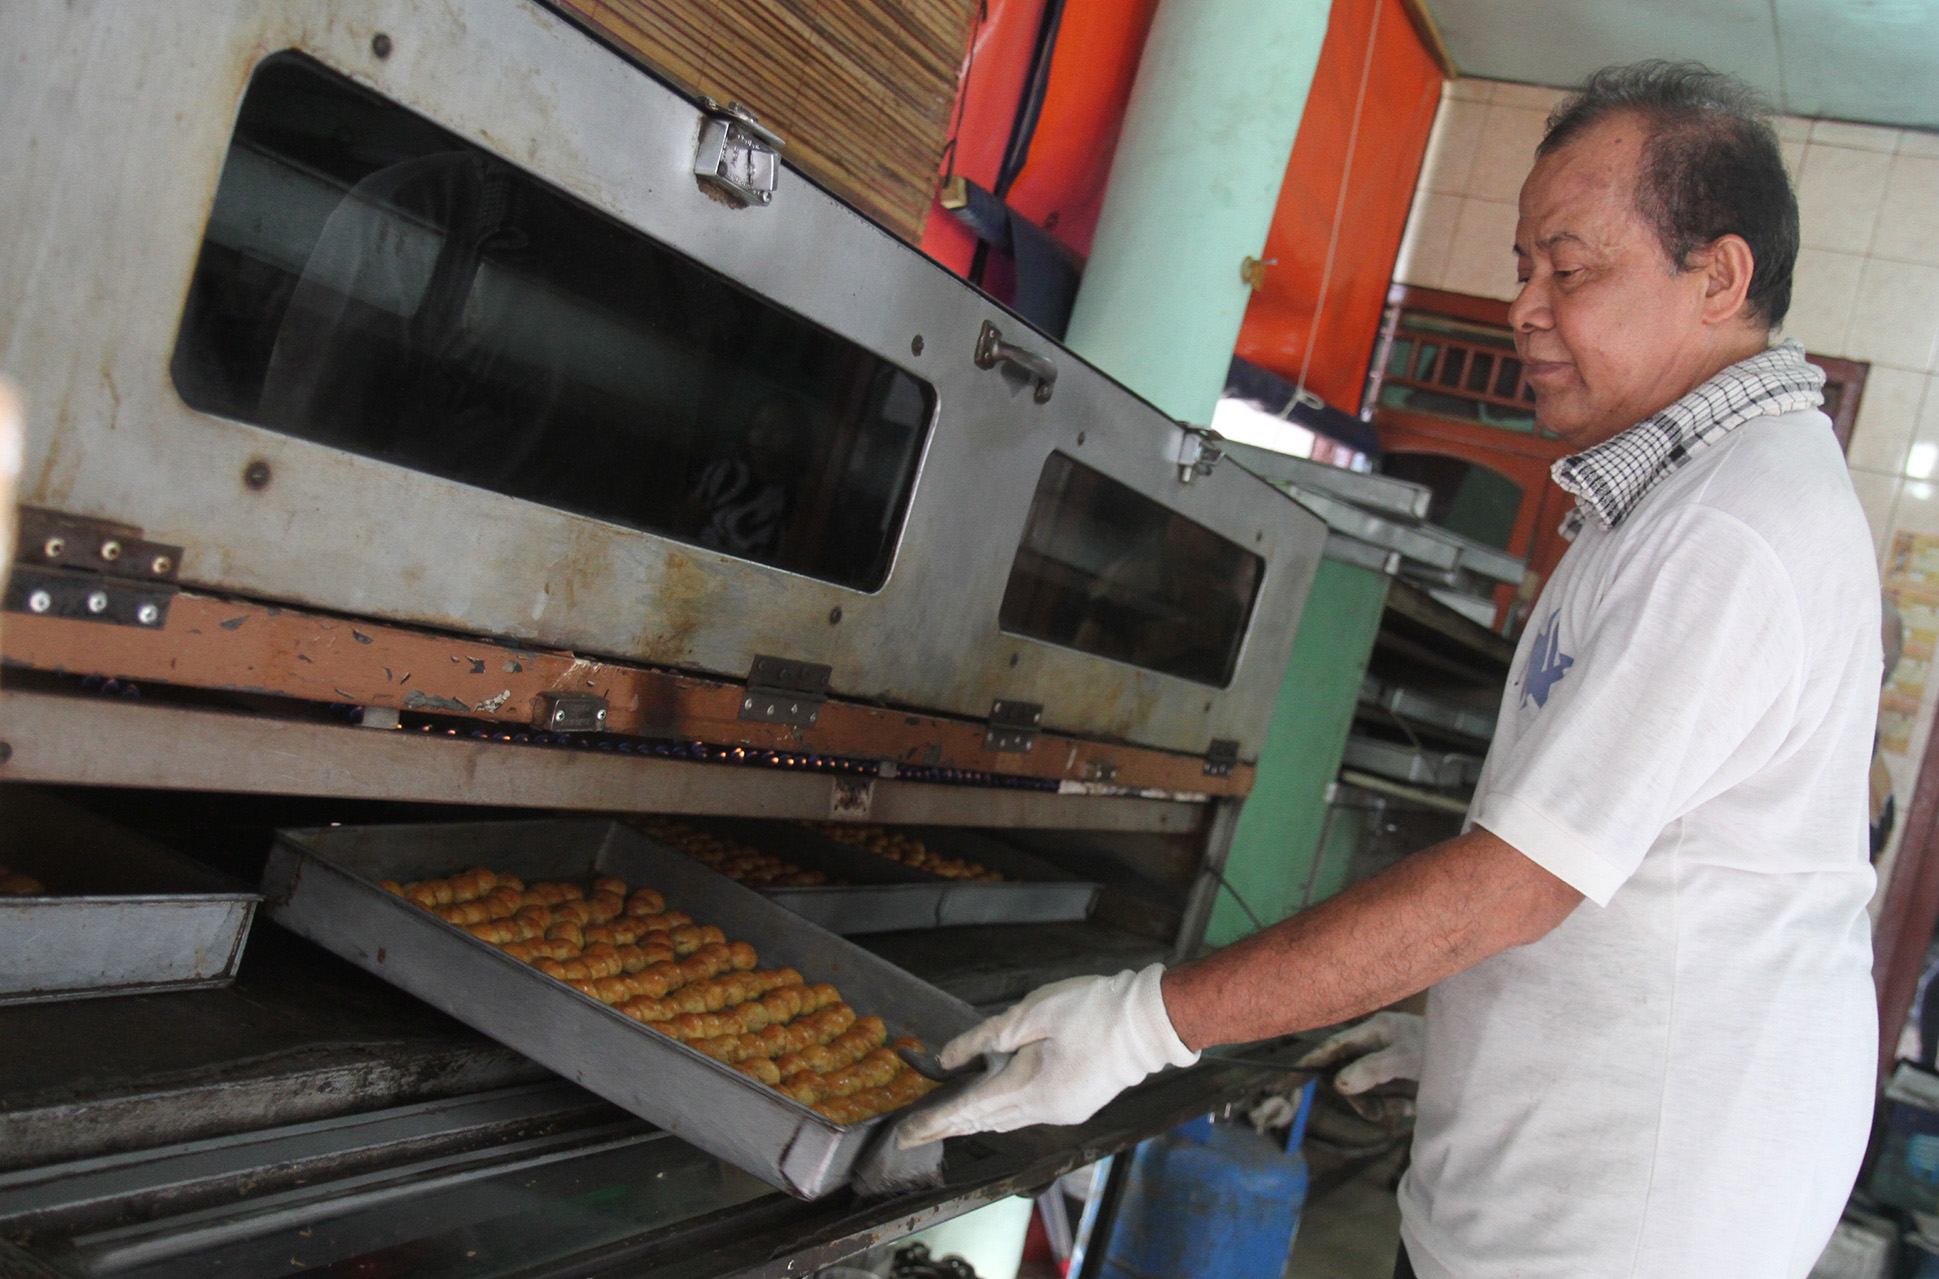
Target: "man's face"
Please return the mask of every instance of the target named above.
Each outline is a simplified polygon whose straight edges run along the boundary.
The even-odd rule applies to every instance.
[[[1510,310],[1510,323],[1536,402],[1537,422],[1578,451],[1610,438],[1678,399],[1711,374],[1717,334],[1703,319],[1706,279],[1702,271],[1679,272],[1666,255],[1654,230],[1637,212],[1634,194],[1646,130],[1640,118],[1618,113],[1538,161],[1521,190],[1515,248],[1522,287]]]

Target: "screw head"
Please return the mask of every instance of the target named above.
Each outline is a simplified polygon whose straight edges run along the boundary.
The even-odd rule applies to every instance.
[[[166,555],[155,555],[152,560],[150,567],[152,573],[158,576],[166,575],[173,567],[172,559]]]
[[[56,535],[46,539],[43,545],[43,554],[46,559],[53,560],[59,559],[65,550],[65,539]]]
[[[1080,431],[1077,435],[1076,440],[1076,444],[1081,447],[1086,443],[1086,432]]]
[[[272,477],[271,469],[268,463],[261,459],[253,459],[245,466],[242,476],[244,484],[252,490],[261,490],[268,486]]]
[[[98,590],[89,594],[86,598],[86,608],[92,614],[100,614],[106,611],[109,605],[109,599],[106,592]]]
[[[607,716],[607,711],[604,709],[600,709],[596,711],[596,719],[602,722],[606,720]]]
[[[925,345],[924,337],[920,334],[913,335],[910,346],[912,354],[919,357],[923,352]]]
[[[109,539],[103,542],[100,548],[100,558],[105,561],[110,562],[118,560],[122,552],[122,546],[117,540]]]
[[[150,602],[141,604],[137,611],[137,618],[140,624],[152,626],[158,622],[160,617],[160,610],[156,604]]]
[[[393,47],[392,39],[387,33],[379,32],[372,36],[371,47],[372,53],[379,59],[387,59],[391,54]]]
[[[37,614],[43,614],[51,610],[52,602],[50,594],[45,590],[35,590],[30,595],[27,602],[30,611]]]
[[[842,607],[838,605],[831,608],[828,616],[828,620],[831,625],[838,625],[842,620],[844,615]]]

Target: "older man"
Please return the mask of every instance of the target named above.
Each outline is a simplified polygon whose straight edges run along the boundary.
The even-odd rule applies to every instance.
[[[1872,543],[1819,400],[1822,378],[1795,343],[1769,344],[1789,305],[1798,213],[1771,127],[1750,92],[1694,65],[1646,64],[1601,72],[1555,115],[1522,192],[1514,252],[1523,286],[1509,313],[1543,426],[1577,449],[1554,473],[1577,498],[1573,539],[1517,649],[1499,725],[1463,834],[1245,941],[1183,967],[1056,983],[948,1047],[951,1063],[990,1047],[1017,1052],[1007,1069],[932,1118],[920,1137],[1080,1120],[1149,1071],[1196,1061],[1198,1048],[1334,1024],[1430,986],[1413,1164],[1402,1186],[1402,1273],[1433,1279],[1806,1276],[1836,1220],[1865,1146],[1876,1038],[1869,972],[1866,774],[1880,663],[1878,593]],[[1406,1071],[1407,1033],[1377,1029],[1388,1048],[1359,1082]]]

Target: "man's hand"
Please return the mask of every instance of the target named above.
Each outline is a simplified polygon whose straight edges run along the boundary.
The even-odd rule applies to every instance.
[[[1335,1034],[1294,1064],[1301,1069],[1326,1069],[1350,1061],[1335,1074],[1332,1086],[1342,1095],[1353,1096],[1394,1080],[1417,1081],[1421,1070],[1424,1035],[1424,1018],[1416,1014],[1387,1011],[1377,1013],[1356,1026]]]
[[[1155,964],[1139,972],[1125,971],[1111,977],[1076,977],[1041,987],[1009,1010],[951,1041],[938,1056],[942,1065],[953,1070],[988,1050],[1016,1054],[999,1073],[952,1101],[915,1116],[898,1132],[898,1144],[905,1148],[948,1137],[984,1131],[1004,1132],[1034,1124],[1072,1124],[1084,1121],[1124,1089],[1166,1065],[1188,1066],[1199,1059],[1175,1034],[1161,991],[1162,965]]]

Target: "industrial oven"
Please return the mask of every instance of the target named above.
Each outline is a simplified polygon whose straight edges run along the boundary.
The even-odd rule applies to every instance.
[[[868,1201],[842,1184],[861,1136],[776,1101],[745,1121],[705,1069],[663,1053],[620,1084],[556,1046],[609,1033],[563,986],[509,1012],[453,934],[435,937],[368,887],[389,867],[431,872],[548,847],[580,869],[639,866],[693,891],[803,967],[823,963],[942,1036],[1047,980],[1194,953],[1326,534],[1318,518],[785,165],[785,145],[739,108],[686,98],[533,0],[431,6],[396,0],[183,1],[167,5],[9,4],[0,20],[10,70],[0,85],[0,371],[22,387],[30,423],[19,542],[0,621],[0,814],[58,891],[68,830],[128,837],[109,869],[170,847],[262,890],[261,912],[230,906],[247,939],[177,992],[39,990],[0,1012],[0,1271],[34,1274],[515,1273],[797,1274],[1056,1176],[1273,1082],[1258,1066],[1220,1060],[1151,1080],[1082,1126],[951,1142],[944,1190]],[[668,818],[829,871],[758,893],[715,877],[651,837]],[[885,828],[1004,875],[1005,883],[956,883],[861,856],[844,832]],[[129,948],[154,926],[117,915]]]

